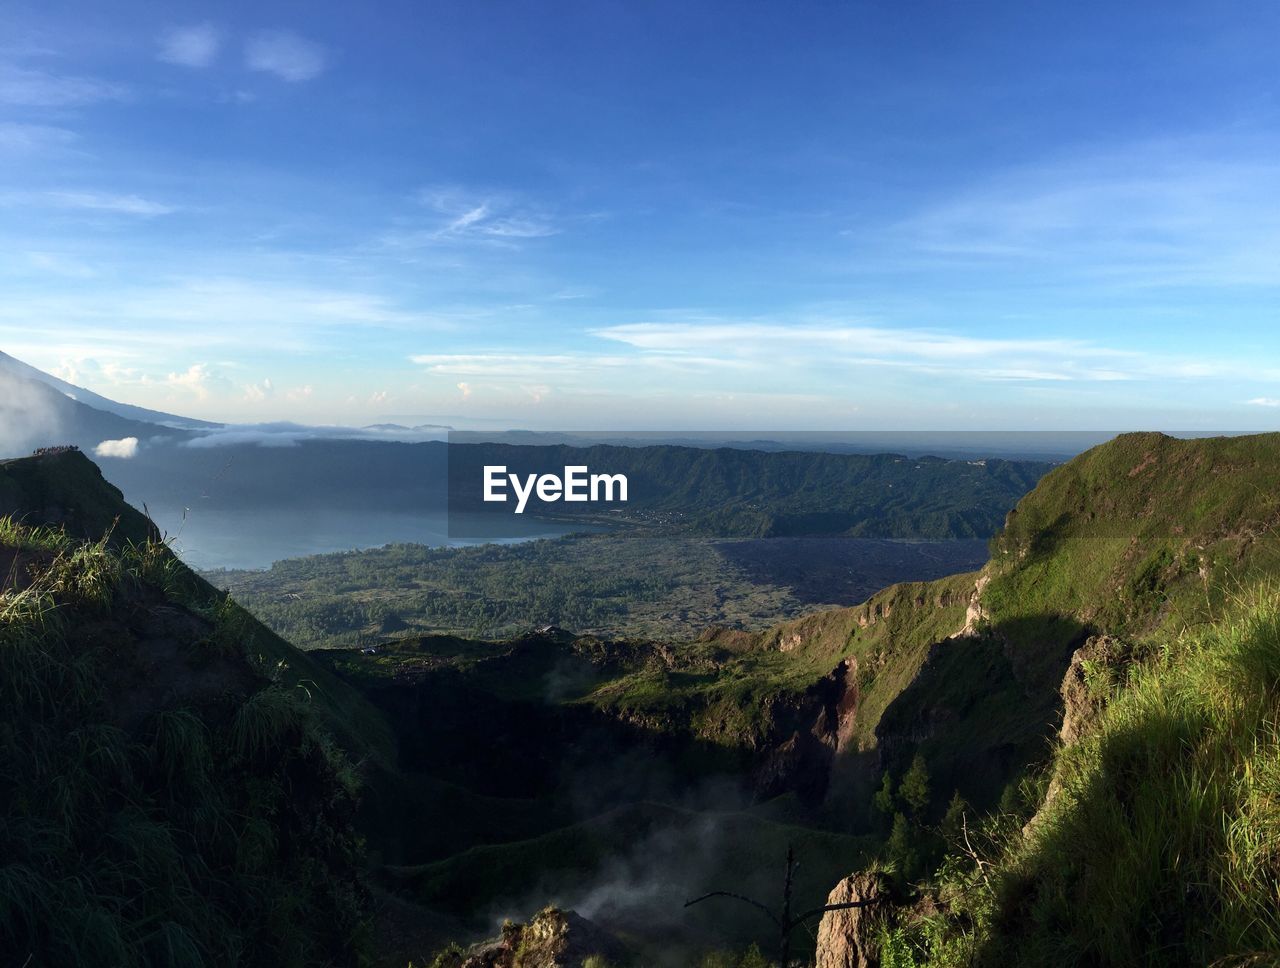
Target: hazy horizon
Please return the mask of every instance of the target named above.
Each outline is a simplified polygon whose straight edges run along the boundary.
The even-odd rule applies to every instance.
[[[159,8],[137,3],[13,2],[0,15],[0,237],[6,250],[0,348],[105,396],[212,420],[367,424],[388,413],[443,413],[528,427],[761,427],[1071,429],[1082,427],[1275,428],[1280,412],[1274,309],[1280,270],[1274,35],[1280,9],[1260,2],[1070,6],[1056,11],[1014,3],[908,6],[858,2],[782,5],[567,3],[550,10],[460,3],[380,5],[377,16],[339,4],[273,4],[269,10],[194,4]]]

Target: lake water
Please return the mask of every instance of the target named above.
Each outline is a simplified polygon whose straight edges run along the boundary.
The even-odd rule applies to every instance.
[[[198,569],[231,568],[266,568],[279,559],[376,547],[394,543],[416,543],[434,546],[459,546],[486,543],[511,543],[601,529],[582,525],[573,526],[512,516],[500,520],[482,515],[475,521],[460,522],[454,514],[454,530],[470,536],[464,539],[449,537],[449,516],[442,512],[323,511],[290,509],[253,510],[171,509],[148,507],[152,519],[171,540],[172,545],[188,565]]]

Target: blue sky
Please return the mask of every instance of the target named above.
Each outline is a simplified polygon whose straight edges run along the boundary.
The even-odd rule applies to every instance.
[[[45,2],[0,9],[0,350],[109,396],[206,418],[360,423],[395,416],[567,428],[1274,428],[1280,419],[1280,196],[1279,7],[1273,3],[793,2],[774,0],[186,4]]]

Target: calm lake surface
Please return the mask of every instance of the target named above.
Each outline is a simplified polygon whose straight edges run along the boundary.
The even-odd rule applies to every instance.
[[[511,543],[602,529],[585,525],[568,525],[515,516],[499,519],[485,515],[461,523],[454,514],[454,529],[469,535],[464,539],[449,538],[449,516],[442,512],[325,511],[288,509],[252,510],[180,509],[148,507],[154,522],[170,537],[172,545],[187,564],[198,569],[231,568],[266,568],[279,559],[376,547],[394,543],[416,543],[434,546],[459,546],[486,543]]]

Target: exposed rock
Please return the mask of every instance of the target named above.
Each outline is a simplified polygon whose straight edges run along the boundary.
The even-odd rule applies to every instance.
[[[626,950],[613,935],[572,911],[562,911],[554,907],[546,907],[525,924],[509,923],[503,927],[502,937],[472,947],[455,961],[457,968],[582,968],[583,963],[594,956],[608,963],[616,963],[626,958]]]
[[[857,622],[860,628],[866,628],[874,625],[882,619],[888,619],[893,613],[893,602],[873,600],[867,603],[857,617]]]
[[[866,907],[827,912],[819,923],[815,968],[878,968],[880,962],[877,938],[881,928],[886,925],[893,906],[887,901],[877,900],[885,895],[879,877],[876,873],[857,873],[845,878],[836,885],[827,898],[827,905],[876,900]]]
[[[960,633],[962,635],[971,635],[976,633],[981,622],[986,618],[986,613],[981,604],[981,594],[991,579],[990,573],[984,570],[977,580],[973,591],[970,596],[965,618],[965,623]]]
[[[1122,659],[1123,647],[1119,641],[1109,635],[1096,635],[1088,638],[1073,654],[1059,692],[1063,702],[1063,719],[1059,734],[1062,745],[1071,745],[1092,730],[1105,707],[1111,691],[1100,685],[1096,676],[1110,676]],[[1043,803],[1023,828],[1023,836],[1030,836],[1045,813],[1046,809],[1062,791],[1061,779],[1055,771],[1048,786]]]
[[[806,802],[815,803],[821,800],[828,788],[833,757],[852,738],[860,701],[857,679],[858,662],[856,657],[849,657],[837,664],[831,672],[813,685],[795,702],[779,703],[766,698],[765,705],[772,720],[778,724],[777,736],[768,746],[753,773],[753,787],[760,798],[766,799],[793,789]]]
[[[1093,727],[1106,704],[1108,691],[1089,681],[1089,669],[1093,669],[1095,674],[1114,665],[1120,657],[1121,651],[1120,643],[1111,636],[1098,635],[1091,637],[1074,652],[1063,680],[1060,692],[1063,702],[1063,720],[1059,736],[1064,745],[1072,744]]]

